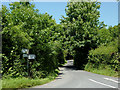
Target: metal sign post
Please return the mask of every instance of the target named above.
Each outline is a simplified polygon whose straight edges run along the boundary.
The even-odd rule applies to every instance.
[[[27,59],[27,67],[28,77],[29,75],[29,59]]]
[[[36,58],[35,54],[29,54],[29,49],[22,49],[23,57],[23,58],[27,58],[27,66],[28,78],[29,76],[29,70],[30,72],[29,67],[29,60],[35,59]]]
[[[29,54],[28,56],[28,60],[32,60],[36,58],[35,54]],[[30,75],[30,71],[28,71],[29,73]],[[29,68],[30,70],[30,67]]]
[[[29,63],[28,59],[29,49],[22,49],[23,57],[24,58],[26,58],[27,62],[27,67],[28,77],[29,75]]]

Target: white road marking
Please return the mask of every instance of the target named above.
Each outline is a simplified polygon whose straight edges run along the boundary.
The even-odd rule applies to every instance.
[[[120,82],[114,80],[109,78],[104,78],[104,79],[115,82],[116,83],[120,83]]]
[[[92,79],[89,79],[89,80],[102,85],[113,88],[117,88],[116,87],[109,85],[96,81]]]

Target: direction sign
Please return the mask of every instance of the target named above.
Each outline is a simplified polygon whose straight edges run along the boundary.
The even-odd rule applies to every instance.
[[[29,54],[28,57],[28,59],[35,59],[36,58],[35,54]]]
[[[26,53],[27,55],[29,53],[29,49],[22,49],[22,53]]]
[[[28,57],[28,55],[27,54],[23,54],[23,57]]]

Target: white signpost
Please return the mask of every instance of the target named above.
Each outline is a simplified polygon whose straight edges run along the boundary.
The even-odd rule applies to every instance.
[[[28,57],[28,59],[35,59],[36,58],[35,54],[29,54]]]
[[[29,53],[29,49],[22,49],[22,53],[27,54]]]
[[[23,54],[23,57],[28,57],[28,55],[27,54]]]
[[[36,58],[35,54],[29,54],[29,49],[22,49],[23,57],[23,58],[28,57],[26,58],[27,62],[27,67],[28,77],[29,75],[29,59],[35,59]]]

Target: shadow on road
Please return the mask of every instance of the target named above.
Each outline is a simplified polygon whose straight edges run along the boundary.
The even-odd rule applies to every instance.
[[[73,71],[71,70],[77,70],[73,64],[73,60],[67,60],[67,63],[63,66],[60,67],[63,68],[61,71],[65,71],[69,70]]]
[[[67,70],[77,70],[75,67],[70,65],[71,66],[67,65],[69,66],[61,66]]]
[[[58,73],[58,75],[63,75],[63,73]]]
[[[56,77],[57,81],[58,79],[62,79],[62,77],[61,76],[65,74],[61,73],[58,73],[58,77]]]
[[[67,73],[63,72],[66,71],[76,71],[77,70],[73,64],[73,60],[67,60],[67,63],[63,66],[61,66],[59,67],[60,73],[58,73],[58,77],[55,79],[62,79],[62,76]]]

